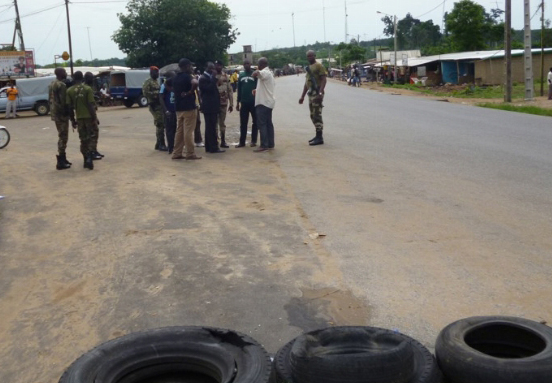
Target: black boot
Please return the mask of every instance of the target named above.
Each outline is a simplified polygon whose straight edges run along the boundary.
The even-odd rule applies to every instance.
[[[85,155],[83,155],[84,159],[84,163],[83,167],[92,170],[94,169],[93,161],[93,157],[92,152],[90,152]]]
[[[323,136],[322,135],[322,131],[317,131],[316,133],[316,137],[308,144],[311,146],[319,145],[324,144]]]
[[[156,149],[160,151],[168,151],[168,147],[165,145],[165,141],[164,138],[162,138],[158,140],[157,148]]]
[[[158,150],[159,148],[159,141],[157,141],[154,147],[154,150]]]
[[[102,158],[105,156],[96,150],[95,153],[96,155],[102,157]]]
[[[314,137],[313,138],[309,140],[309,144],[315,140],[316,138],[316,136]]]
[[[91,152],[92,158],[94,160],[101,160],[103,157],[103,155],[102,155],[96,151],[92,151],[94,152]]]
[[[221,134],[221,143],[220,147],[223,148],[228,148],[230,147],[226,144],[225,137],[225,133],[223,132],[219,133]]]
[[[59,154],[61,155],[56,155],[57,159],[57,163],[56,168],[57,170],[61,170],[70,168],[71,164],[67,162],[65,154]]]

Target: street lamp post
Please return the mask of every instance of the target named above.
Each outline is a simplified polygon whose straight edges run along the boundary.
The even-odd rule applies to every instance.
[[[394,68],[394,82],[396,85],[397,81],[397,65],[398,61],[397,56],[397,16],[395,15],[391,15],[383,12],[377,11],[378,14],[383,14],[393,18],[394,32],[394,57],[395,61]]]

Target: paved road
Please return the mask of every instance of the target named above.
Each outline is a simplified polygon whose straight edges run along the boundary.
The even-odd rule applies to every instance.
[[[166,154],[153,151],[154,129],[147,109],[108,108],[100,112],[101,127],[100,150],[107,155],[92,172],[82,169],[76,135],[71,133],[68,157],[74,168],[64,171],[55,171],[56,132],[49,118],[31,117],[7,122],[13,142],[0,152],[0,194],[7,197],[0,202],[0,381],[55,383],[68,363],[99,343],[133,331],[167,325],[207,325],[231,328],[253,335],[272,353],[300,332],[328,325],[365,324],[399,329],[432,348],[438,331],[453,320],[470,315],[505,314],[552,322],[552,269],[551,132],[549,119],[391,95],[329,83],[327,94],[325,146],[310,148],[306,142],[314,135],[306,105],[297,105],[303,78],[288,77],[277,79],[277,104],[274,114],[277,148],[274,152],[255,154],[250,148],[232,149],[223,155],[206,155],[199,163],[170,161]],[[238,123],[235,112],[228,117],[229,135],[235,140]],[[325,237],[313,239],[308,234],[325,233]]]
[[[329,84],[325,103],[326,143],[323,147],[309,148],[304,144],[313,134],[307,119],[307,110],[295,107],[300,80],[289,76],[278,83],[279,100],[277,116],[279,133],[293,143],[293,149],[280,159],[281,165],[311,221],[318,230],[330,233],[324,243],[334,262],[329,281],[353,292],[370,306],[370,323],[401,329],[422,339],[430,346],[440,328],[463,316],[497,314],[524,316],[537,320],[552,321],[552,268],[552,122],[549,118],[491,110],[352,88],[333,82]],[[287,97],[293,90],[296,97]]]

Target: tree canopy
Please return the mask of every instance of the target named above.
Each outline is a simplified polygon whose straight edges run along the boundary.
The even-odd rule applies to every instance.
[[[470,0],[462,0],[455,3],[453,9],[446,17],[445,23],[447,30],[450,34],[451,43],[454,48],[459,51],[469,51],[486,49],[485,36],[488,32],[488,23],[485,16],[485,11],[484,7]]]
[[[122,25],[111,38],[118,44],[120,50],[127,54],[127,65],[134,67],[146,67],[152,65],[162,66],[177,62],[180,58],[185,57],[201,65],[210,60],[226,60],[225,52],[236,39],[238,33],[229,22],[231,14],[229,8],[223,4],[219,4],[206,0],[130,0],[127,6],[127,14],[117,14]]]

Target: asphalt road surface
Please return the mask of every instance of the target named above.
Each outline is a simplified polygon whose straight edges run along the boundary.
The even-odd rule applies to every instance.
[[[6,122],[13,140],[0,156],[0,242],[0,382],[55,383],[72,360],[101,342],[135,331],[169,325],[205,325],[232,328],[251,335],[272,352],[303,331],[333,325],[364,324],[400,330],[432,348],[439,330],[453,321],[467,316],[499,314],[525,317],[539,321],[552,322],[552,152],[552,127],[549,118],[476,108],[353,88],[332,81],[328,84],[324,112],[326,145],[310,148],[306,142],[314,136],[307,105],[298,105],[303,78],[292,76],[277,79],[275,118],[276,151],[255,154],[251,148],[231,149],[223,155],[205,155],[201,161],[171,161],[166,153],[153,151],[154,133],[151,116],[146,109],[105,108],[100,111],[101,131],[99,150],[107,156],[91,171],[83,169],[76,134],[71,133],[68,154],[72,169],[55,171],[56,131],[48,117],[27,117]],[[236,112],[228,120],[229,137],[235,142],[238,123]]]

